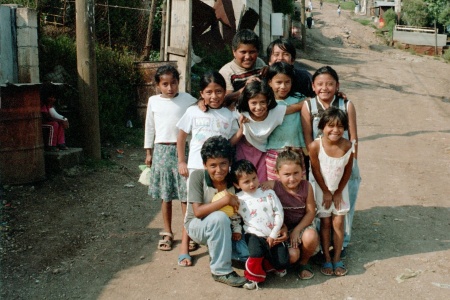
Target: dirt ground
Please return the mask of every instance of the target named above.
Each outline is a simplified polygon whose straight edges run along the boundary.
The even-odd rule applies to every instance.
[[[432,57],[419,56],[381,45],[370,28],[351,20],[352,14],[346,10],[338,18],[335,5],[326,3],[320,12],[318,1],[314,1],[315,27],[308,32],[308,48],[298,61],[311,72],[323,65],[332,65],[340,74],[341,88],[354,103],[357,111],[359,135],[359,162],[362,178],[354,222],[354,232],[346,261],[350,273],[343,278],[321,276],[318,266],[314,266],[315,277],[308,281],[299,281],[294,268],[283,278],[269,276],[259,291],[249,291],[214,282],[210,276],[206,246],[193,253],[194,267],[184,268],[177,266],[181,224],[180,206],[174,204],[175,242],[174,250],[169,252],[158,251],[156,247],[162,222],[158,204],[148,202],[146,188],[138,183],[139,166],[144,160],[144,150],[118,144],[110,149],[115,166],[95,171],[80,167],[38,184],[7,187],[2,201],[1,248],[1,299],[209,299],[267,298],[278,299],[450,299],[450,293],[450,119],[450,65]],[[118,157],[114,149],[124,149],[124,157]]]

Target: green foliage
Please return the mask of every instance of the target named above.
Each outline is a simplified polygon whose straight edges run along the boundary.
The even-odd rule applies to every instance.
[[[450,49],[447,49],[444,53],[442,57],[443,57],[446,62],[450,63]]]
[[[335,3],[337,9],[337,5],[340,4],[341,8],[341,10],[347,10],[354,11],[355,5],[354,1],[347,1],[333,0],[328,0],[325,2],[331,3]]]
[[[272,1],[272,3],[273,11],[278,13],[289,14],[293,14],[294,10],[294,0],[279,0],[277,1]]]
[[[357,19],[353,19],[357,22],[365,26],[368,26],[373,24],[373,22],[369,19],[365,19],[355,18]]]

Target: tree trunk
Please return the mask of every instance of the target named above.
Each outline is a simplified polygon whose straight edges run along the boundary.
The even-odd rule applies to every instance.
[[[157,0],[152,0],[150,11],[148,26],[146,40],[143,58],[144,61],[149,59],[150,52],[151,48],[152,36],[152,29],[156,12],[156,8]]]

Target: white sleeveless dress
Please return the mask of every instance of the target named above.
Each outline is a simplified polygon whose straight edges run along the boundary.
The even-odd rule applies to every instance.
[[[325,151],[322,144],[322,137],[319,137],[320,143],[320,149],[318,158],[320,162],[320,171],[324,180],[326,185],[332,194],[336,191],[338,187],[346,166],[349,160],[351,153],[354,153],[355,149],[355,141],[352,141],[352,147],[341,157],[337,158],[328,156]],[[350,207],[348,187],[348,183],[345,187],[342,193],[342,202],[339,210],[336,209],[333,202],[329,209],[325,209],[322,204],[323,200],[323,192],[319,185],[314,178],[311,171],[310,173],[310,181],[313,187],[317,210],[317,216],[320,218],[328,217],[332,214],[337,215],[344,215],[349,211]]]

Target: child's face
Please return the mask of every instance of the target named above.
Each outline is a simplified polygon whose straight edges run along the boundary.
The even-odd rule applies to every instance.
[[[264,94],[259,94],[254,97],[248,100],[249,112],[250,116],[256,121],[261,121],[265,119],[267,117],[268,113],[268,103],[267,98]]]
[[[241,174],[238,180],[238,184],[234,183],[235,187],[240,188],[243,192],[250,193],[254,193],[257,189],[259,186],[259,181],[256,173],[254,172],[249,174],[245,173]]]
[[[285,99],[287,98],[292,86],[292,79],[288,75],[279,73],[281,74],[276,75],[269,81],[269,85],[272,89],[277,100],[281,99]]]
[[[290,53],[281,49],[279,46],[275,45],[273,48],[272,54],[271,54],[270,58],[269,65],[271,65],[277,62],[285,62],[291,64],[294,62]]]
[[[339,83],[337,83],[335,79],[329,74],[321,74],[317,76],[316,76],[312,85],[314,91],[319,98],[321,100],[328,101],[332,101],[333,98],[337,92],[339,87]]]
[[[230,163],[228,159],[229,158],[208,158],[205,164],[204,163],[204,167],[207,171],[212,181],[216,183],[223,183],[226,179],[226,177],[229,171]]]
[[[340,121],[338,120],[332,120],[326,124],[323,130],[323,134],[325,138],[329,139],[331,141],[336,142],[340,139],[341,139],[344,133],[344,127]]]
[[[220,85],[216,83],[210,83],[204,90],[200,91],[200,93],[201,97],[205,100],[205,105],[209,106],[211,108],[216,109],[222,107],[222,105],[224,101],[225,96],[225,92],[224,88]]]
[[[296,163],[292,161],[285,161],[287,162],[283,162],[277,171],[280,181],[286,190],[296,192],[300,183],[302,179],[302,170],[301,166]]]
[[[160,81],[157,85],[159,89],[161,92],[163,98],[174,98],[178,92],[179,84],[178,80],[171,74],[164,74],[160,76]]]
[[[233,50],[233,54],[235,59],[235,62],[241,67],[246,69],[250,69],[253,68],[256,62],[258,56],[258,52],[257,48],[253,45],[249,44],[240,44],[236,50]]]

